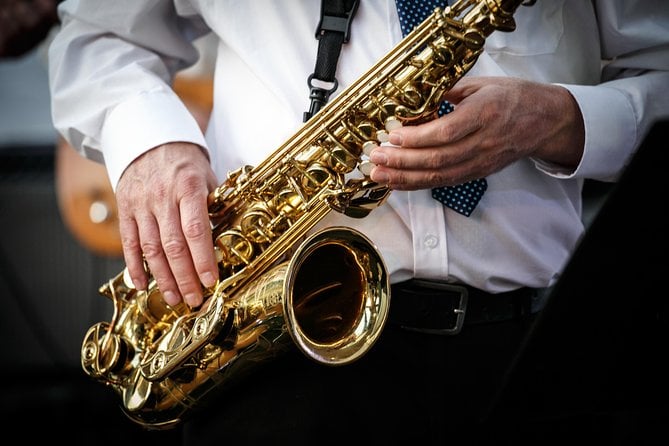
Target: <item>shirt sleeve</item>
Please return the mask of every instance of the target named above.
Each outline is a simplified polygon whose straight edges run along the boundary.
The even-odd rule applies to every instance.
[[[598,19],[602,53],[602,82],[598,85],[562,85],[569,90],[576,100],[583,115],[585,127],[585,145],[582,160],[575,171],[564,171],[544,163],[537,163],[538,167],[555,176],[566,178],[576,177],[597,179],[603,181],[616,181],[654,123],[669,116],[669,29],[669,8],[662,7],[658,1],[644,0],[633,2],[621,0],[602,0],[594,2]]]
[[[156,0],[75,1],[67,0],[58,6],[61,25],[49,48],[49,77],[54,125],[61,135],[84,156],[105,164],[114,188],[126,167],[138,156],[150,149],[164,143],[178,141],[195,143],[207,150],[204,137],[196,121],[170,86],[175,74],[198,61],[198,52],[192,42],[209,30],[198,17],[178,14],[172,1]]]

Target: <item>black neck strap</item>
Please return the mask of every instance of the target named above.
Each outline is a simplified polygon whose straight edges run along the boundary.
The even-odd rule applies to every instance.
[[[304,113],[303,118],[304,123],[311,118],[328,101],[330,94],[336,90],[338,85],[335,75],[338,61],[342,45],[348,42],[350,37],[350,26],[360,0],[322,0],[320,20],[317,27],[315,36],[319,43],[317,57],[314,72],[308,78],[308,85],[310,89],[310,95],[311,103],[309,111]],[[316,85],[313,81],[318,81],[322,86]]]

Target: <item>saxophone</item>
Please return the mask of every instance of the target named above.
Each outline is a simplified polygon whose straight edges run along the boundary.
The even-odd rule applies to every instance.
[[[452,7],[438,8],[355,83],[314,115],[300,130],[257,167],[246,166],[228,174],[226,179],[207,199],[220,275],[217,285],[204,291],[205,302],[197,308],[167,305],[152,278],[146,290],[134,289],[126,268],[99,288],[99,293],[113,301],[112,321],[97,323],[86,332],[81,349],[81,365],[87,375],[111,387],[121,399],[123,412],[132,420],[147,429],[167,429],[180,423],[192,409],[202,407],[217,391],[234,381],[240,374],[296,346],[306,356],[324,365],[343,366],[363,356],[374,344],[383,329],[390,306],[389,278],[380,254],[370,240],[353,228],[335,227],[311,231],[332,210],[360,219],[385,202],[391,190],[370,180],[370,164],[366,156],[372,147],[387,140],[390,129],[434,119],[445,92],[475,64],[487,37],[495,30],[515,30],[513,15],[523,0],[458,0]]]

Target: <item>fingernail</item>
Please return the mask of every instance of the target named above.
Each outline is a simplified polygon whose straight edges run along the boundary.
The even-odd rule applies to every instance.
[[[371,179],[376,182],[382,184],[388,183],[389,179],[389,178],[388,174],[382,171],[377,170],[379,169],[374,169],[371,175]]]
[[[163,298],[165,302],[169,305],[174,306],[178,304],[180,299],[179,298],[174,292],[170,291],[167,291],[163,293]]]
[[[125,269],[124,272],[124,282],[129,285],[127,280],[129,280],[132,285],[133,288],[137,290],[146,290],[147,286],[146,279],[143,277],[130,277],[127,269]]]
[[[378,150],[373,150],[370,156],[370,161],[375,164],[380,165],[385,165],[387,162],[387,158],[386,154]]]
[[[211,287],[215,285],[217,280],[215,276],[210,272],[205,272],[202,277],[202,282],[204,286],[208,288]]]
[[[401,146],[402,144],[402,136],[400,133],[396,132],[391,132],[389,135],[389,143],[394,145]]]
[[[194,307],[198,307],[202,302],[202,297],[197,294],[193,293],[191,294],[187,294],[184,298],[184,299],[189,306]]]

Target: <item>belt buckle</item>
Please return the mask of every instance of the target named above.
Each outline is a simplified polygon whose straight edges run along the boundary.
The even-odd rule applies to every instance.
[[[456,316],[454,327],[446,328],[422,328],[405,326],[401,327],[406,330],[411,331],[428,334],[443,335],[449,336],[456,335],[461,331],[464,324],[465,317],[468,299],[468,291],[466,287],[449,283],[420,279],[413,279],[413,282],[417,285],[427,288],[446,291],[459,294],[459,299],[457,307],[452,309]]]

